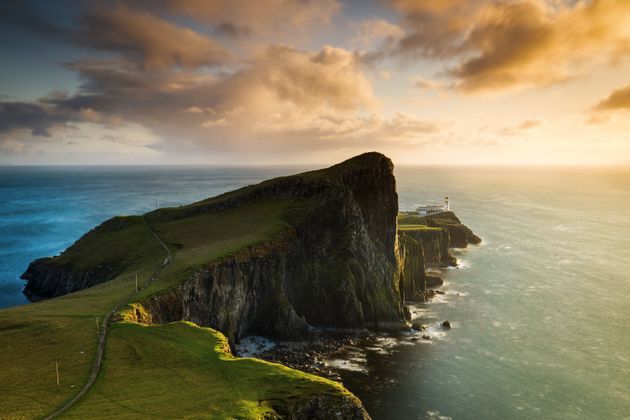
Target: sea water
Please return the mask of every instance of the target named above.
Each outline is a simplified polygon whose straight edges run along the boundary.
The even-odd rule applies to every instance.
[[[396,171],[401,210],[410,210],[419,202],[440,202],[447,194],[457,215],[483,239],[482,245],[454,251],[461,267],[444,272],[446,294],[431,303],[411,307],[429,328],[430,341],[412,337],[381,337],[369,346],[352,349],[350,358],[336,362],[345,384],[360,397],[374,419],[454,418],[459,419],[605,419],[630,417],[630,169],[541,168],[399,167]],[[33,258],[57,254],[95,225],[116,214],[138,214],[161,206],[176,206],[270,178],[306,169],[293,167],[251,168],[160,167],[36,168],[0,168],[0,307],[27,303],[21,292],[24,283],[18,278]],[[448,318],[453,329],[444,331],[438,323]]]

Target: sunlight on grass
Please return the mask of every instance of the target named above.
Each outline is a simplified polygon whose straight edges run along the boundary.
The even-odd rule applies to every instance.
[[[157,417],[164,418],[179,418],[188,416],[210,418],[260,418],[273,412],[271,405],[324,392],[332,393],[340,396],[349,394],[337,383],[275,364],[255,359],[236,358],[227,353],[228,347],[226,338],[215,330],[199,327],[187,321],[155,326],[148,326],[130,323],[119,323],[113,326],[106,350],[107,362],[101,376],[90,393],[73,409],[65,415],[70,418],[88,418],[96,412],[101,416],[113,415],[117,418]]]

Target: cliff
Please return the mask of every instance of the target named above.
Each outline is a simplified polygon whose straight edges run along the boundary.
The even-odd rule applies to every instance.
[[[457,248],[464,248],[468,246],[468,244],[478,244],[482,241],[478,236],[473,233],[472,230],[465,225],[461,223],[460,219],[451,211],[449,211],[423,217],[425,218],[427,226],[435,227],[439,227],[447,230],[449,235],[450,247]]]
[[[140,298],[132,310],[124,315],[126,319],[151,324],[185,320],[217,329],[227,335],[232,343],[249,334],[291,339],[307,337],[313,328],[332,328],[345,330],[401,328],[407,324],[403,301],[426,299],[427,287],[426,266],[457,264],[447,249],[474,243],[479,239],[451,213],[410,220],[398,219],[398,200],[391,161],[379,153],[366,153],[326,169],[271,180],[182,207],[159,209],[140,217],[114,218],[91,231],[58,257],[34,261],[22,277],[28,281],[25,291],[29,296],[57,296],[107,281],[124,270],[143,244],[134,239],[133,229],[152,228],[174,251],[174,267],[163,274],[168,280],[163,286]],[[233,240],[237,227],[260,214],[273,214],[255,225],[274,225],[274,229],[235,246],[224,246],[229,252],[210,252],[207,247]]]
[[[193,249],[185,237],[176,241],[169,238],[169,229],[177,223],[179,231],[205,217],[219,217],[247,207],[260,207],[273,203],[287,202],[282,211],[282,228],[273,235],[218,258],[207,257],[203,263],[187,268],[186,273],[177,284],[141,299],[145,321],[151,323],[187,320],[223,331],[232,341],[253,333],[278,337],[293,338],[306,336],[311,328],[374,329],[404,326],[405,318],[398,281],[399,277],[396,222],[398,203],[391,161],[378,153],[367,153],[326,169],[272,180],[181,208],[160,209],[141,217],[176,250],[174,259],[182,263]],[[117,261],[108,253],[105,232],[111,227],[122,237],[130,227],[109,221],[82,238],[58,257],[34,261],[23,276],[27,280],[26,293],[31,296],[57,296],[107,281],[124,269],[124,261]],[[91,256],[92,267],[77,264],[84,250],[97,250],[105,256],[100,259]],[[118,241],[116,247],[130,248],[125,241]]]
[[[115,217],[106,221],[87,233],[59,256],[40,258],[31,263],[21,277],[27,282],[24,292],[28,298],[32,301],[63,295],[88,288],[115,278],[120,274],[139,257],[139,248],[143,245],[139,240],[146,228],[141,217],[133,216],[131,217]]]
[[[431,296],[431,288],[441,285],[441,279],[427,275],[427,269],[451,266],[457,266],[457,260],[450,253],[450,248],[463,248],[471,244],[479,244],[482,240],[459,220],[453,212],[449,211],[425,216],[420,216],[410,212],[403,212],[399,214],[398,221],[399,255],[401,275],[401,287],[404,301],[427,301]]]
[[[59,256],[34,260],[22,276],[27,282],[25,293],[33,300],[89,290],[25,308],[47,315],[35,317],[31,329],[19,328],[25,340],[40,333],[47,344],[37,354],[23,356],[15,349],[16,363],[43,364],[51,342],[62,344],[52,353],[64,360],[76,360],[75,331],[91,337],[94,318],[110,313],[114,301],[117,309],[104,363],[124,376],[102,379],[108,387],[100,388],[115,412],[125,412],[117,401],[131,401],[147,412],[157,409],[148,394],[156,386],[171,401],[162,409],[184,414],[202,400],[208,404],[190,413],[233,412],[233,393],[207,396],[208,383],[220,381],[227,390],[238,389],[239,399],[246,392],[244,417],[260,417],[260,413],[283,418],[369,418],[359,401],[339,384],[254,359],[232,359],[227,346],[250,334],[289,339],[309,336],[315,328],[348,330],[406,328],[409,314],[404,305],[406,300],[427,300],[436,278],[427,275],[427,268],[457,264],[448,249],[480,241],[452,212],[422,218],[399,213],[392,161],[377,153],[367,153],[326,169],[274,179],[182,207],[158,209],[142,216],[114,217],[87,233]],[[181,370],[180,377],[195,375],[204,367],[198,388],[187,388],[185,395],[172,390],[171,382],[139,373],[154,372],[156,366]],[[208,350],[208,332],[224,343],[213,359]],[[40,328],[39,321],[60,318],[67,327],[55,329]],[[89,396],[82,407],[91,415],[104,402]],[[28,404],[44,387],[38,385],[20,404]],[[136,291],[134,278],[147,287]],[[73,391],[68,388],[60,401],[69,398]],[[22,317],[16,313],[15,322],[22,322]],[[139,370],[139,363],[152,368]],[[90,371],[86,363],[80,371]]]

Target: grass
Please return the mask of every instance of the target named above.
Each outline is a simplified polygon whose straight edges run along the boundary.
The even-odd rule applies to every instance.
[[[79,391],[90,374],[97,342],[96,317],[102,318],[117,303],[124,300],[131,304],[146,296],[166,290],[180,283],[194,270],[217,259],[253,247],[262,252],[287,234],[291,228],[286,221],[303,210],[308,203],[286,200],[260,202],[220,212],[156,223],[153,227],[170,247],[174,255],[172,263],[149,288],[138,294],[133,294],[136,273],[144,281],[161,266],[166,254],[141,217],[117,218],[92,231],[63,254],[56,262],[78,270],[100,264],[114,262],[121,264],[122,273],[113,280],[79,292],[49,300],[0,311],[0,364],[3,374],[0,383],[0,418],[41,418],[63,404]],[[218,332],[182,322],[158,326],[145,326],[123,322],[113,325],[109,334],[102,371],[94,387],[67,415],[76,418],[112,417],[119,418],[156,417],[257,418],[272,412],[270,400],[276,404],[315,393],[324,392],[339,396],[348,394],[339,384],[278,365],[252,359],[235,359],[224,352],[225,338]],[[55,361],[60,363],[61,387],[57,389],[55,378]]]
[[[400,225],[426,225],[426,217],[419,216],[413,213],[402,213],[402,212],[398,214],[397,221],[400,229]]]
[[[398,230],[403,231],[417,231],[421,230],[426,231],[438,231],[442,230],[441,228],[437,227],[432,227],[422,224],[404,224],[400,225],[400,223],[398,226]]]
[[[289,227],[284,218],[285,212],[297,206],[292,200],[278,200],[261,202],[239,207],[218,213],[203,214],[192,217],[153,225],[160,236],[175,252],[173,263],[162,273],[158,280],[142,293],[143,297],[154,294],[179,284],[193,272],[212,261],[237,252],[247,247],[281,236]]]
[[[147,236],[147,228],[142,216],[128,216],[126,217],[116,217],[89,232],[54,260],[56,265],[64,265],[76,270],[85,270],[103,264],[110,264],[127,267],[143,257],[144,249],[148,243],[154,242],[153,238]]]
[[[340,384],[282,366],[255,359],[238,359],[225,352],[228,347],[225,337],[212,329],[202,328],[188,322],[177,322],[158,326],[147,326],[129,323],[120,323],[113,326],[106,350],[107,360],[105,368],[94,387],[84,400],[67,413],[68,418],[90,418],[96,413],[118,419],[133,418],[260,418],[273,413],[271,403],[277,404],[317,393],[348,394]]]
[[[70,398],[82,387],[90,373],[97,342],[96,316],[102,320],[107,311],[135,289],[135,272],[142,279],[148,278],[160,265],[164,257],[164,251],[145,226],[137,224],[107,238],[118,243],[118,249],[110,252],[115,253],[126,250],[135,258],[126,273],[109,282],[75,293],[53,299],[0,311],[0,366],[2,370],[2,379],[0,383],[0,418],[34,418],[43,416]],[[61,387],[57,390],[55,373],[55,361],[60,363]],[[106,258],[108,250],[103,249]]]

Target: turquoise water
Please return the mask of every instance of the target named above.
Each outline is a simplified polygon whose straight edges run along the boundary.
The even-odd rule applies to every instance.
[[[219,168],[197,167],[0,167],[0,308],[27,303],[22,291],[24,283],[19,277],[33,259],[56,254],[64,250],[83,234],[101,222],[116,215],[140,214],[154,209],[158,206],[175,206],[206,198],[269,178],[294,173],[305,168]]]
[[[485,240],[483,245],[457,253],[463,268],[444,273],[447,294],[439,301],[414,308],[431,327],[432,341],[384,340],[381,347],[357,349],[360,371],[341,371],[346,385],[361,398],[375,419],[453,418],[458,419],[523,419],[527,418],[588,419],[624,418],[630,415],[630,211],[630,171],[549,169],[403,168],[396,168],[401,209],[411,209],[417,201],[436,201],[448,194],[459,217]],[[0,307],[24,303],[19,276],[31,259],[63,250],[87,230],[112,215],[144,212],[159,206],[176,205],[210,196],[270,177],[296,172],[296,167],[252,169],[234,168],[0,168]],[[455,328],[442,334],[433,325],[448,318]]]

